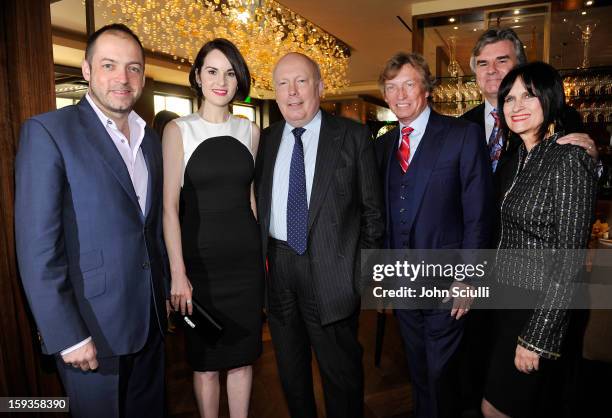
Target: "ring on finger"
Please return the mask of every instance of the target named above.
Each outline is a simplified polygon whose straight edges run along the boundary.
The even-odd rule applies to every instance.
[[[192,304],[192,300],[191,299],[187,299],[186,302],[186,304]]]

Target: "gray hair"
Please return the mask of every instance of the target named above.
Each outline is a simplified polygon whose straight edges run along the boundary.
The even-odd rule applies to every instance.
[[[470,60],[470,67],[474,73],[476,70],[476,59],[480,54],[484,47],[490,44],[506,40],[511,42],[513,44],[516,56],[518,61],[516,65],[525,64],[527,61],[523,44],[514,30],[510,28],[491,28],[481,35],[473,48]]]

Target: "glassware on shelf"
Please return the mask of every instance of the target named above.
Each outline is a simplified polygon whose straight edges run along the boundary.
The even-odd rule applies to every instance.
[[[444,91],[446,96],[446,98],[445,102],[449,103],[453,102],[455,95],[454,91],[450,84],[448,85],[447,85]]]
[[[608,101],[607,101],[604,108],[604,120],[607,124],[607,122],[612,122],[612,102]],[[610,146],[612,146],[612,136],[611,134],[610,142]]]
[[[450,62],[448,66],[448,71],[451,77],[457,77],[459,70],[459,64],[456,60],[456,48],[457,36],[451,35],[448,39],[450,54]]]
[[[602,83],[602,79],[603,77],[599,75],[595,75],[593,82],[593,93],[596,95],[600,95],[601,93],[601,89],[603,85]]]
[[[588,102],[584,101],[580,103],[577,110],[578,110],[582,118],[583,123],[585,123],[585,125],[588,121],[588,108],[587,103]]]
[[[453,116],[459,116],[480,103],[481,99],[480,91],[472,76],[460,76],[456,77],[441,78],[432,92],[432,99],[435,109],[440,113]]]
[[[581,68],[588,68],[590,65],[590,59],[589,55],[590,41],[592,37],[593,33],[599,22],[595,20],[585,20],[585,21],[576,25],[577,28],[580,29],[581,35],[581,40],[583,47],[583,58]]]
[[[568,76],[563,79],[564,92],[567,99],[568,98],[574,95],[575,81],[574,77],[570,76]]]

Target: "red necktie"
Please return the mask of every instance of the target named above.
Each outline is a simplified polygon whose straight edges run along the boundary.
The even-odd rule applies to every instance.
[[[396,155],[400,165],[403,172],[405,174],[409,166],[410,150],[410,146],[409,135],[413,132],[413,128],[409,127],[404,127],[401,131],[401,143]]]

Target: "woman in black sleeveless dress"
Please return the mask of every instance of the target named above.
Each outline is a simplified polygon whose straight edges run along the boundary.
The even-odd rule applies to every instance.
[[[170,261],[172,281],[171,301],[174,308],[183,312],[192,312],[193,297],[223,323],[224,331],[220,340],[213,344],[193,331],[187,330],[187,348],[188,360],[194,371],[194,389],[202,417],[217,417],[219,406],[219,370],[227,370],[227,387],[231,417],[247,417],[252,380],[252,363],[261,355],[261,326],[263,295],[263,266],[252,186],[254,163],[259,137],[259,128],[248,120],[230,115],[228,104],[234,99],[243,99],[249,94],[250,76],[244,60],[234,45],[225,39],[216,39],[204,45],[197,56],[190,74],[190,81],[203,103],[196,113],[177,119],[169,124],[163,138],[164,164],[164,233]]]

